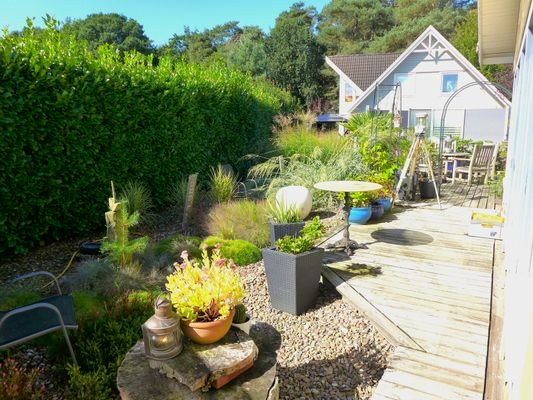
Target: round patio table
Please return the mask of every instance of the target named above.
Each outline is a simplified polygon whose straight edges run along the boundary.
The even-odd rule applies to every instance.
[[[350,193],[361,192],[366,192],[379,190],[383,187],[377,183],[358,181],[325,181],[314,184],[316,189],[334,192],[344,193],[344,198],[343,217],[345,224],[343,235],[343,238],[328,247],[343,248],[346,253],[351,256],[357,248],[362,248],[355,240],[351,240],[349,236],[349,215],[351,207]]]

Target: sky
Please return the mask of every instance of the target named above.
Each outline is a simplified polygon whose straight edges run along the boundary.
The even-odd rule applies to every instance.
[[[240,26],[257,25],[267,33],[274,26],[276,17],[283,11],[288,9],[296,0],[188,0],[72,0],[0,0],[0,28],[8,27],[9,31],[20,30],[25,26],[26,17],[35,17],[35,25],[42,26],[42,17],[48,14],[63,22],[67,17],[74,19],[83,19],[89,14],[101,12],[106,13],[118,13],[137,20],[144,28],[144,32],[157,45],[165,44],[173,34],[182,34],[184,26],[201,31],[231,21],[238,21]],[[331,0],[309,0],[304,2],[308,6],[315,6],[319,12]]]

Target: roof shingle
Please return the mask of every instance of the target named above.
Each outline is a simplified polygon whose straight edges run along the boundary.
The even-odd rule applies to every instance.
[[[362,90],[365,91],[402,53],[385,53],[383,54],[368,54],[346,55],[329,56],[328,58]]]

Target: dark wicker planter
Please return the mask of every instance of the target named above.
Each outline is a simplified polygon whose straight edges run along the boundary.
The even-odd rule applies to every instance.
[[[322,268],[322,263],[324,248],[317,248],[305,253],[294,255],[277,251],[272,248],[266,248],[262,250],[267,279],[268,289],[273,308],[295,315],[300,315],[315,305]]]
[[[424,199],[428,199],[437,197],[436,196],[436,194],[434,185],[433,181],[419,181],[419,185],[420,197]]]
[[[299,236],[300,232],[306,224],[303,222],[291,223],[279,224],[270,222],[270,237],[271,245],[274,246],[276,241],[282,238],[287,235],[294,237]]]

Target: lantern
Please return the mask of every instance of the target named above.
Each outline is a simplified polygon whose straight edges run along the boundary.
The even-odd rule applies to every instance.
[[[427,119],[428,115],[425,113],[418,113],[416,115],[415,134],[420,135],[422,135],[426,133],[427,123]]]
[[[400,128],[401,124],[401,114],[398,110],[394,115],[393,120],[393,124],[394,128]]]
[[[167,360],[176,356],[181,352],[183,347],[182,338],[182,334],[179,320],[171,309],[171,304],[168,299],[158,297],[155,303],[155,314],[146,321],[142,326],[145,350],[146,357],[158,360]]]
[[[453,147],[452,149],[453,144],[453,140],[450,134],[444,140],[443,144],[444,150],[445,153],[449,153],[453,151]]]

